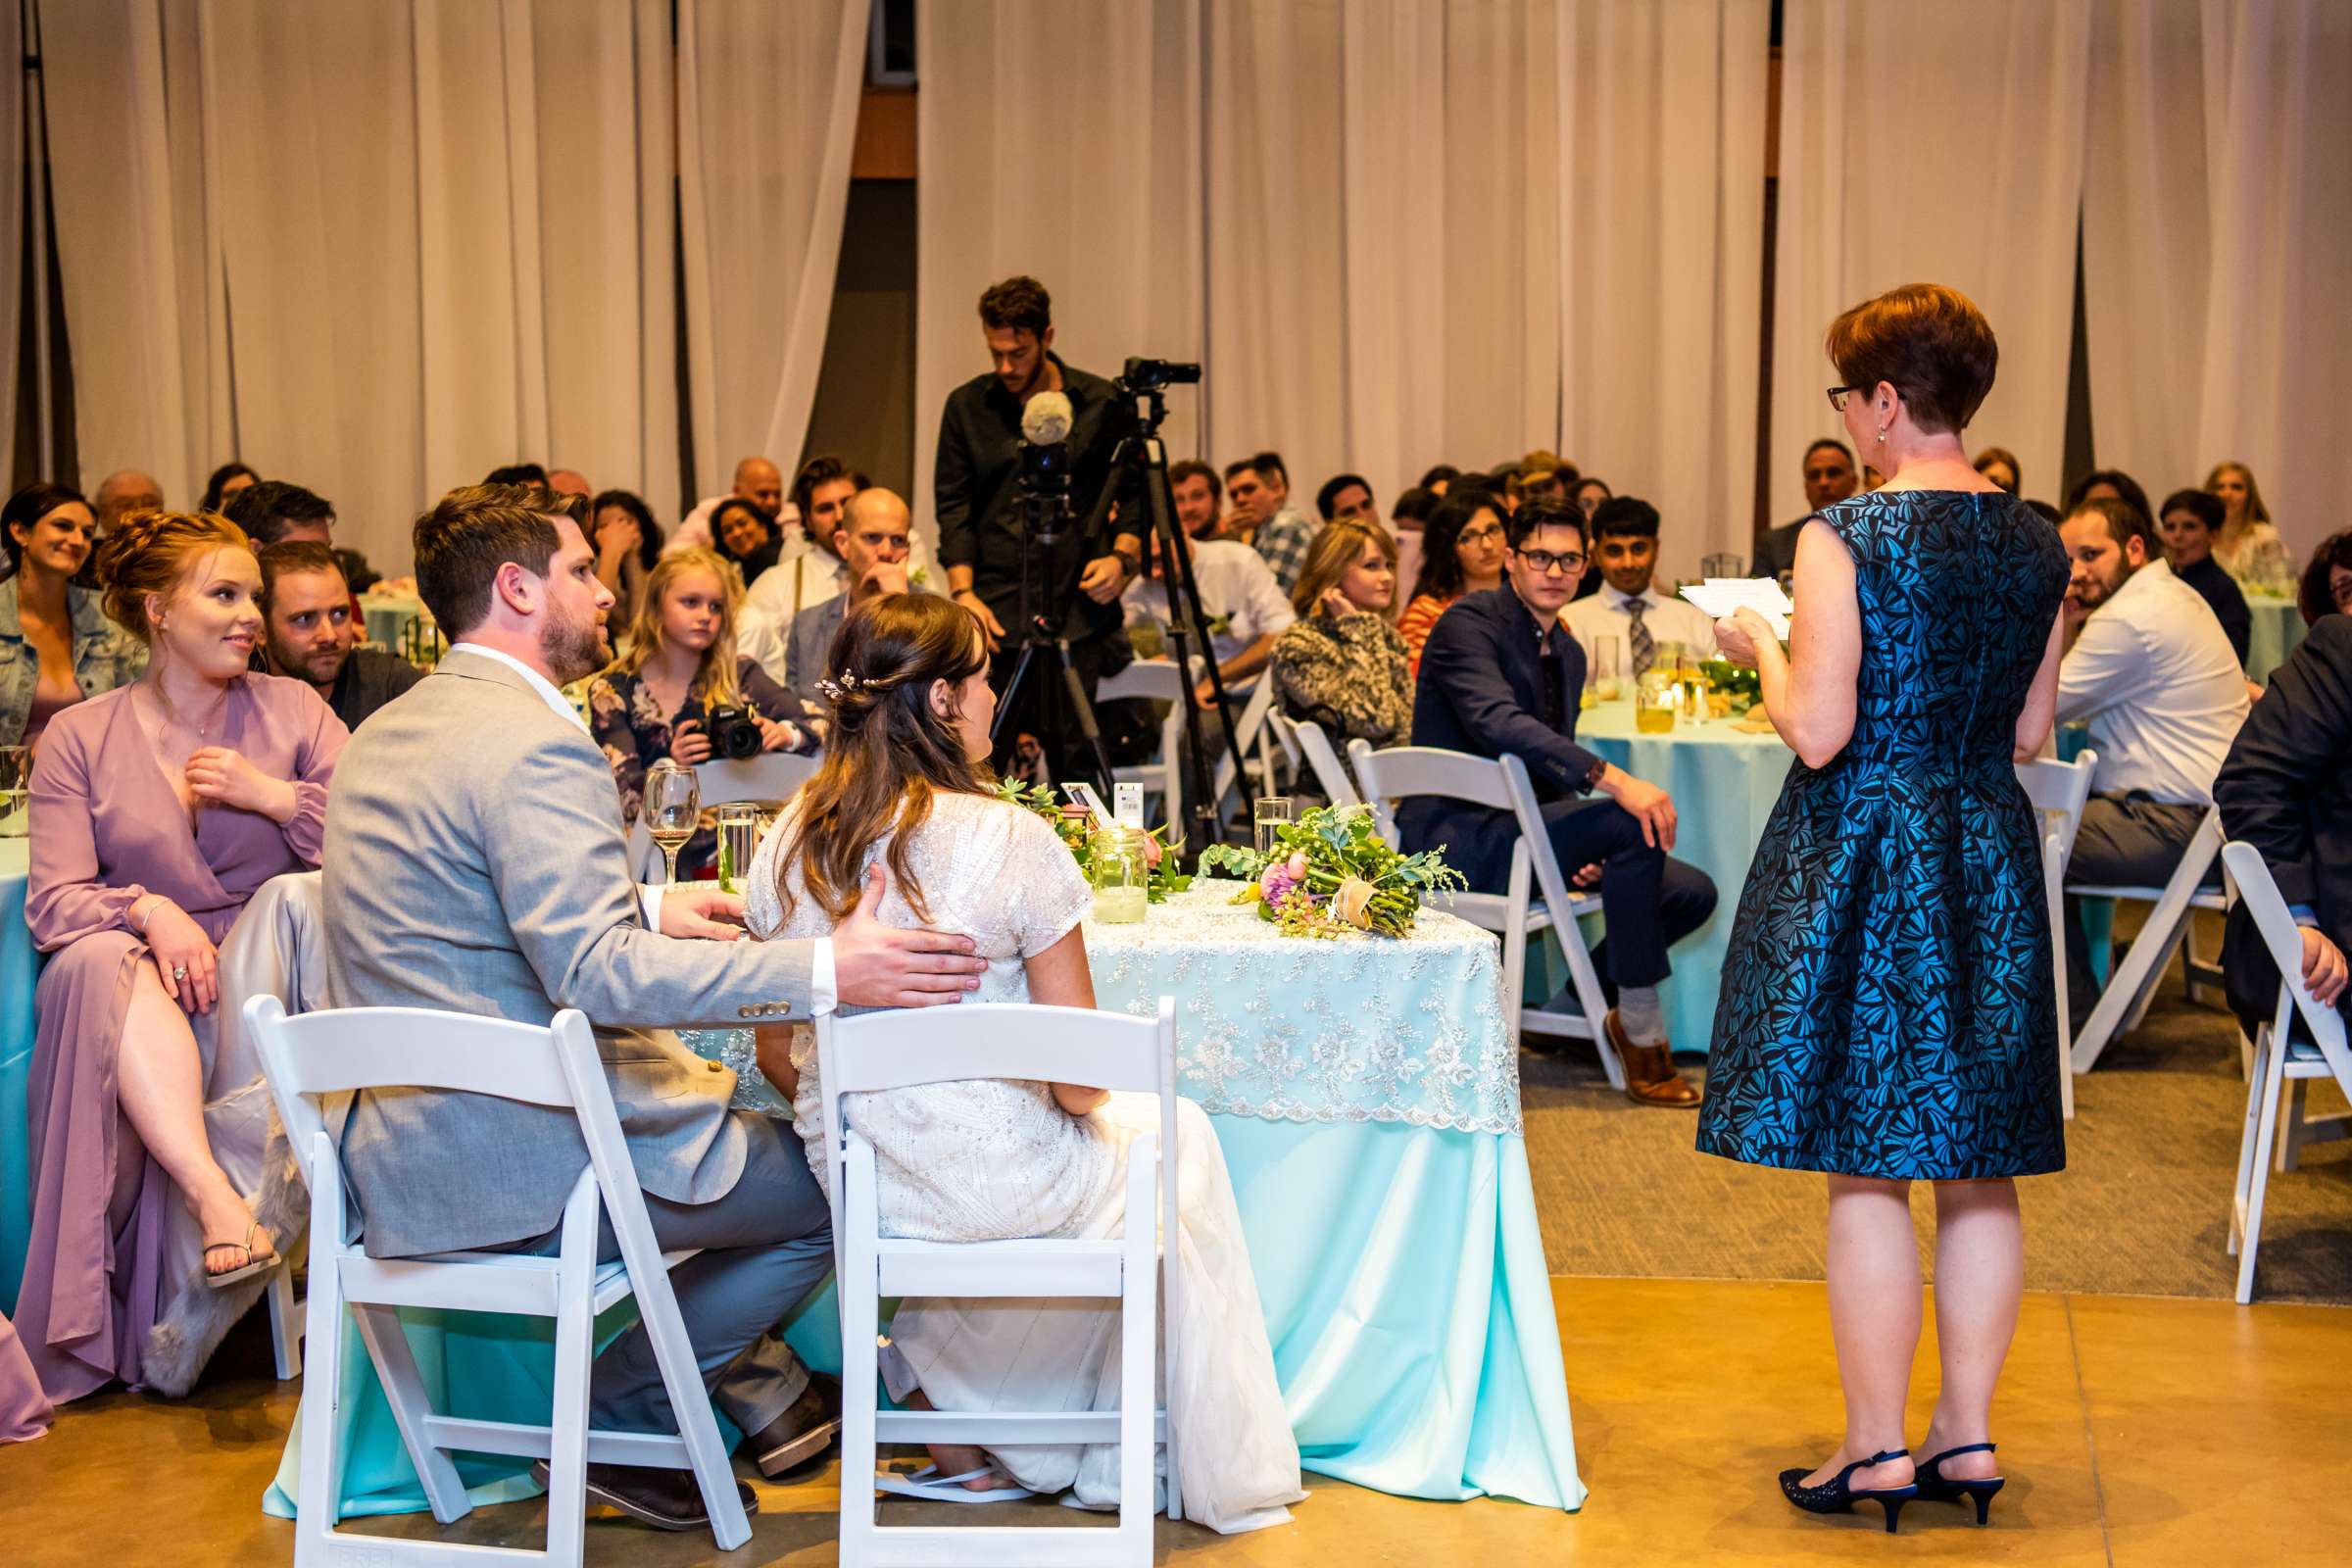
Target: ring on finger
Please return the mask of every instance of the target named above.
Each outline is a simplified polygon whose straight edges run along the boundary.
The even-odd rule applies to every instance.
[[[190,972],[185,964],[174,964],[172,970],[172,977],[176,980],[185,980]]]

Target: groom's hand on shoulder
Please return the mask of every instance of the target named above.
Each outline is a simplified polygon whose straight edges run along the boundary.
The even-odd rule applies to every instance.
[[[879,906],[888,883],[885,867],[878,863],[870,871],[858,906],[832,935],[837,999],[841,1004],[868,1007],[910,1007],[956,1002],[976,987],[987,966],[970,938],[920,928],[899,928],[879,921]]]
[[[687,884],[664,892],[661,905],[660,933],[665,937],[732,942],[743,937],[744,901],[740,896],[724,893],[715,883]]]

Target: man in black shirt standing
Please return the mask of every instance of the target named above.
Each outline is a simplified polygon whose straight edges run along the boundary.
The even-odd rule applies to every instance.
[[[978,618],[994,655],[990,681],[1003,696],[1020,650],[1024,564],[1028,573],[1028,613],[1070,641],[1071,662],[1091,699],[1100,677],[1127,662],[1119,594],[1141,569],[1143,497],[1121,489],[1116,519],[1092,538],[1081,535],[1107,483],[1118,439],[1133,427],[1133,410],[1117,401],[1110,381],[1067,366],[1054,353],[1050,295],[1034,278],[1017,276],[992,286],[980,297],[979,316],[995,369],[956,389],[946,402],[936,459],[933,502],[950,591]],[[1070,400],[1069,463],[1071,518],[1054,549],[1032,541],[1019,502],[1021,422],[1030,399],[1047,392],[1060,392]],[[1067,702],[1052,662],[1035,662],[1001,728],[1000,767],[1021,730],[1050,734],[1041,704]],[[1056,780],[1086,777],[1097,771],[1074,715],[1062,715],[1060,756],[1048,759]]]

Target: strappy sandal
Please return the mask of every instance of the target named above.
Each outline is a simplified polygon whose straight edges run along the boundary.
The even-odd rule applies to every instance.
[[[221,1289],[276,1267],[281,1260],[274,1249],[265,1254],[255,1254],[253,1244],[262,1227],[258,1219],[250,1224],[242,1241],[206,1242],[202,1252],[208,1257],[213,1250],[236,1250],[247,1253],[248,1261],[241,1266],[217,1273],[207,1269],[205,1277],[208,1285],[214,1289]]]

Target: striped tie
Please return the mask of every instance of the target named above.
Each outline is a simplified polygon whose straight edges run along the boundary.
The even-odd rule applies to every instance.
[[[1646,608],[1645,602],[1640,599],[1631,599],[1626,602],[1625,608],[1631,621],[1629,635],[1630,671],[1636,681],[1651,667],[1654,658],[1654,641],[1643,620]]]

